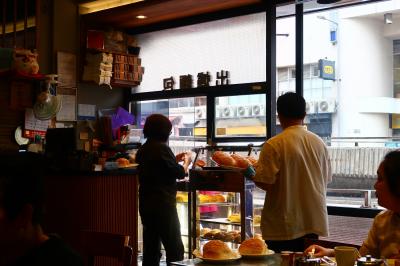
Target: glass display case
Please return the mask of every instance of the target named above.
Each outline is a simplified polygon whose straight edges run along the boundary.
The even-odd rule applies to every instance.
[[[230,167],[218,166],[214,160],[212,154],[216,151],[224,148],[209,147],[196,149],[196,156],[194,162],[194,166],[190,172],[190,188],[192,200],[191,209],[191,232],[190,234],[192,251],[195,249],[199,249],[208,241],[214,239],[221,240],[228,243],[233,248],[237,248],[241,241],[247,238],[254,237],[261,237],[259,228],[261,217],[260,215],[263,204],[263,195],[260,191],[256,189],[254,183],[244,176],[245,169]],[[250,155],[251,147],[224,147],[231,150],[224,153],[234,153],[245,158]],[[255,206],[253,199],[256,195],[258,206]]]

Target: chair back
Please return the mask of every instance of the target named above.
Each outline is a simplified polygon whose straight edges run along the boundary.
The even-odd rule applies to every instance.
[[[83,253],[83,255],[87,257],[89,266],[94,266],[95,258],[97,256],[117,258],[125,266],[131,266],[133,254],[133,250],[131,246],[129,246],[129,236],[117,234],[101,232],[85,231],[81,231],[81,250]]]

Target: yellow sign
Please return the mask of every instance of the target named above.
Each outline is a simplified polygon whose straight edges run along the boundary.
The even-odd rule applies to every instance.
[[[324,73],[327,74],[333,74],[334,72],[333,66],[325,65],[324,68]]]
[[[399,129],[400,127],[400,115],[398,114],[392,114],[392,129]]]

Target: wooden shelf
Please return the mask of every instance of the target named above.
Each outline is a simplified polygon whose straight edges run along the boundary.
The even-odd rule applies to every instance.
[[[117,87],[131,87],[140,85],[140,82],[125,80],[119,80],[113,79],[111,82],[111,86],[114,87],[114,86]]]
[[[86,48],[87,53],[88,52],[95,53],[105,53],[121,55],[126,55],[130,56],[139,57],[139,55],[132,54],[126,53],[117,52],[109,50],[101,49],[90,48]]]
[[[42,81],[46,79],[46,76],[43,74],[37,73],[39,74],[27,74],[19,71],[13,70],[10,70],[6,71],[0,72],[0,77],[9,77],[13,79],[25,80],[30,81]]]

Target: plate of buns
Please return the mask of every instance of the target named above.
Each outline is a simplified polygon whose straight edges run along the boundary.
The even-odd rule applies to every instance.
[[[208,263],[215,263],[219,264],[223,263],[227,263],[241,259],[241,255],[229,248],[227,244],[220,240],[212,240],[208,242],[203,246],[203,253],[202,253],[198,250],[197,249],[193,251],[193,255],[197,258],[198,258]]]
[[[136,163],[130,163],[130,161],[128,159],[124,158],[121,157],[116,160],[117,165],[118,163],[118,168],[133,168],[138,166],[138,164]]]
[[[249,156],[245,157],[239,154],[229,154],[225,152],[219,151],[215,151],[211,158],[214,162],[220,166],[220,167],[233,170],[243,171],[244,170],[250,166],[257,166],[258,161],[253,157]]]
[[[276,253],[272,250],[268,249],[268,247],[264,240],[257,238],[250,238],[252,239],[247,239],[241,243],[238,250],[240,254],[243,258],[254,259],[262,259],[274,254]]]

